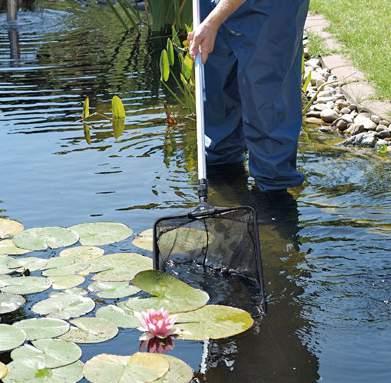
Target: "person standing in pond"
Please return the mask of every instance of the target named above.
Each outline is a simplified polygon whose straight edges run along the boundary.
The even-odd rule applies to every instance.
[[[207,165],[227,165],[242,164],[245,150],[249,153],[249,171],[260,191],[279,191],[302,184],[304,179],[303,175],[298,172],[296,165],[298,141],[302,123],[301,102],[301,74],[303,29],[309,6],[309,0],[200,0],[203,22],[188,37],[190,44],[190,53],[194,58],[199,52],[205,65],[206,98],[205,109],[205,125],[207,140]]]

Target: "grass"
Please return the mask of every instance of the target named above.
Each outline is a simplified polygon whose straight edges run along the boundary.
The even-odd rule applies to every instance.
[[[344,46],[348,56],[350,56],[355,66],[366,73],[368,79],[376,86],[379,98],[391,100],[391,49],[390,36],[391,14],[391,0],[311,0],[311,11],[314,13],[319,13],[323,15],[331,21],[331,25],[330,30]]]
[[[313,57],[324,56],[332,54],[333,52],[326,47],[324,42],[323,39],[316,34],[309,31],[308,36],[308,47],[310,56]]]

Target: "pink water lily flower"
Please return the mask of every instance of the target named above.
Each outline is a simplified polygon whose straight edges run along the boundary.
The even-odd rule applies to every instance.
[[[140,338],[141,341],[149,340],[156,337],[157,338],[164,339],[177,334],[177,332],[174,326],[176,321],[176,316],[170,316],[168,312],[162,308],[160,310],[156,310],[152,309],[142,312],[134,312],[135,317],[139,320],[141,326],[137,328],[144,333]]]

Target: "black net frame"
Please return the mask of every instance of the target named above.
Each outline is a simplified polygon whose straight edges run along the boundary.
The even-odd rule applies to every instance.
[[[258,287],[257,302],[264,313],[266,309],[264,284],[258,223],[255,210],[251,207],[245,206],[226,208],[218,208],[205,204],[201,204],[193,211],[185,214],[162,217],[155,222],[153,232],[154,269],[162,271],[174,270],[176,265],[197,265],[212,271],[220,277],[234,274],[249,280]]]

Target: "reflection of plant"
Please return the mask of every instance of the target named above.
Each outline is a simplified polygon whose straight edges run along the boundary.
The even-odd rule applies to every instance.
[[[167,40],[166,48],[161,51],[160,62],[161,82],[178,103],[191,113],[195,113],[195,96],[194,91],[195,83],[193,67],[193,60],[188,51],[188,45],[187,40],[181,42],[178,34],[174,27],[172,29],[172,37]],[[171,79],[172,79],[180,94],[178,94],[173,90],[169,83]],[[190,31],[189,26],[186,31]],[[178,71],[179,73],[179,80],[178,77]]]

